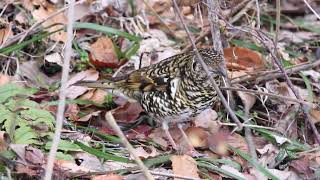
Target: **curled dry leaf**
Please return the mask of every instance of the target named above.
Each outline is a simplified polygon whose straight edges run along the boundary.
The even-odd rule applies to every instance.
[[[114,49],[113,43],[111,39],[105,36],[103,36],[99,38],[98,37],[97,41],[92,44],[90,48],[90,56],[89,54],[90,62],[93,64],[97,67],[104,67],[115,68],[120,66],[120,65],[115,52]]]
[[[68,117],[70,120],[75,121],[79,119],[78,113],[80,112],[80,109],[78,105],[76,104],[69,104],[67,107],[66,111],[65,112],[65,117]]]
[[[196,148],[201,147],[201,148],[208,147],[208,131],[207,133],[204,129],[196,127],[191,127],[186,130],[186,133],[191,144]]]
[[[246,48],[240,47],[234,47],[230,48],[225,48],[224,51],[224,55],[227,62],[227,65],[228,69],[236,70],[240,71],[243,70],[253,72],[251,71],[257,70],[261,70],[265,69],[265,63],[260,53],[257,52]]]
[[[89,168],[77,165],[74,161],[63,160],[57,159],[59,160],[55,160],[55,165],[61,169],[62,170],[67,171],[71,173],[87,173],[92,171]]]
[[[130,122],[136,120],[139,116],[142,111],[143,113],[143,110],[139,103],[133,103],[127,102],[125,105],[118,107],[112,110],[112,113],[115,119],[119,122]]]
[[[175,155],[171,157],[172,167],[173,171],[175,175],[181,175],[189,177],[198,178],[199,178],[198,171],[198,169],[196,161],[191,157],[187,155],[183,155],[179,156],[180,155]],[[179,178],[174,178],[174,180],[182,180]]]

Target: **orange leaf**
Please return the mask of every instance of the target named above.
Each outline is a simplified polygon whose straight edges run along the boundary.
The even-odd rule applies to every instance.
[[[106,37],[99,37],[96,42],[91,45],[91,52],[89,56],[91,63],[98,67],[104,67],[115,68],[119,66],[120,65],[114,50],[113,44],[110,38]]]
[[[227,65],[228,69],[237,70],[243,70],[250,71],[257,70],[261,70],[265,69],[265,63],[260,53],[257,52],[246,48],[238,47],[234,47],[230,48],[225,48],[224,51],[224,55],[227,62]]]
[[[195,160],[191,157],[187,155],[181,155],[183,156],[175,155],[171,157],[172,165],[172,167],[174,174],[179,175],[187,176],[188,177],[199,178],[197,164]],[[174,178],[174,180],[182,180],[179,178]]]

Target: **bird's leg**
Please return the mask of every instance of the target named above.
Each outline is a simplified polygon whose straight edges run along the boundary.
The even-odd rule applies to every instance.
[[[162,128],[164,131],[169,141],[175,150],[176,148],[177,150],[177,146],[172,137],[169,131],[168,121],[164,120],[162,123]]]
[[[179,129],[185,142],[186,142],[191,151],[195,151],[194,147],[193,146],[188,137],[184,131],[181,123],[178,123],[177,126]]]

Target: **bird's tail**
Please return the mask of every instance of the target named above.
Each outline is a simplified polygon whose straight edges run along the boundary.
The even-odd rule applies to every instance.
[[[104,81],[80,81],[72,85],[78,86],[82,86],[92,88],[110,89],[114,89],[115,87],[115,82],[103,80]]]

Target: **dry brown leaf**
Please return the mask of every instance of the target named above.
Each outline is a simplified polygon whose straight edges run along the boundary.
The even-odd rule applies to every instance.
[[[186,130],[186,133],[191,144],[196,148],[200,147],[205,148],[203,147],[208,147],[208,131],[207,133],[204,129],[196,127],[191,127]]]
[[[92,89],[90,90],[81,96],[79,99],[84,100],[89,100],[94,102],[98,104],[103,104],[105,101],[105,97],[106,97],[108,93],[106,91],[99,89]]]
[[[67,24],[67,17],[63,14],[65,13],[61,13],[51,18],[46,20],[42,25],[43,27],[50,27],[50,28],[47,29],[47,31],[52,32],[57,30],[61,28],[63,28],[63,26]],[[47,18],[49,16],[57,11],[55,7],[53,5],[47,4],[46,4],[44,8],[44,4],[41,4],[39,8],[31,11],[31,12],[33,16],[36,21],[40,21]],[[67,35],[65,31],[60,31],[49,36],[51,40],[65,42],[67,39]],[[50,26],[55,24],[57,25],[51,27]]]
[[[143,113],[143,110],[140,104],[136,102],[134,103],[127,102],[125,105],[118,107],[112,110],[112,113],[114,117],[117,121],[118,122],[128,122],[136,120],[139,116],[142,111]]]
[[[145,159],[150,157],[154,157],[160,154],[155,147],[151,146],[145,147],[141,147],[141,146],[139,147],[134,149],[134,152],[141,158]]]
[[[226,154],[228,150],[227,145],[227,141],[229,134],[230,133],[222,130],[215,133],[214,133],[208,137],[208,141],[209,149],[213,152],[220,155],[224,155]]]
[[[243,70],[250,71],[257,70],[261,70],[265,69],[265,63],[260,53],[257,52],[246,48],[238,47],[234,47],[230,48],[225,48],[224,51],[224,55],[227,62],[227,65],[228,69],[237,70]]]
[[[100,111],[96,111],[92,112],[88,114],[85,116],[84,116],[77,120],[77,121],[82,122],[86,122],[90,120],[93,116],[97,116],[102,112]]]
[[[218,116],[217,112],[211,109],[211,108],[206,110],[205,110],[200,113],[200,114],[195,117],[195,125],[196,127],[209,128],[211,133],[217,132],[217,131],[220,127],[217,123],[217,121],[215,121],[218,117]]]
[[[313,110],[309,110],[311,111],[309,112],[311,116],[313,121],[315,122],[313,123],[319,123],[320,121],[320,111],[315,109],[311,109]]]
[[[113,43],[111,39],[105,36],[103,36],[99,38],[98,37],[97,41],[92,44],[90,50],[90,56],[89,56],[91,63],[98,67],[104,67],[115,68],[120,66],[120,65],[115,52],[114,49]]]
[[[99,74],[96,70],[88,69],[90,70],[83,71],[76,74],[72,77],[71,78],[67,83],[68,88],[67,89],[67,94],[66,96],[70,99],[74,99],[79,96],[86,92],[88,88],[86,87],[78,86],[74,86],[72,85],[79,81],[95,81],[99,78]]]
[[[0,86],[2,86],[10,82],[11,81],[11,77],[5,74],[1,74],[0,72]]]
[[[245,108],[245,110],[249,110],[248,111],[252,108],[255,103],[257,98],[254,95],[240,91],[237,91],[237,93],[242,101],[243,104]]]
[[[187,155],[183,155],[179,156],[180,155],[175,155],[171,157],[172,167],[174,174],[179,175],[187,176],[188,177],[199,178],[198,171],[198,169],[196,161],[191,157]],[[174,178],[174,180],[183,180],[179,178],[178,178]]]
[[[76,104],[68,104],[67,108],[65,112],[65,117],[67,117],[71,120],[73,121],[77,121],[79,118],[78,113],[79,115],[80,110],[79,106]]]
[[[92,172],[92,170],[82,166],[77,165],[74,161],[63,160],[57,159],[59,160],[55,160],[55,165],[61,169],[69,172],[70,173],[79,173]]]
[[[93,177],[92,180],[122,180],[122,177],[118,175],[114,174],[108,174],[104,175],[98,175]]]
[[[4,27],[0,28],[0,48],[1,46],[1,45],[7,41],[8,37],[12,36],[12,32],[11,27],[8,23],[7,25],[4,25]],[[6,24],[5,22],[1,22],[4,20],[0,19],[0,24],[2,24],[2,23]]]
[[[0,131],[0,152],[2,152],[8,149],[10,141],[10,139],[8,135],[5,131]]]

